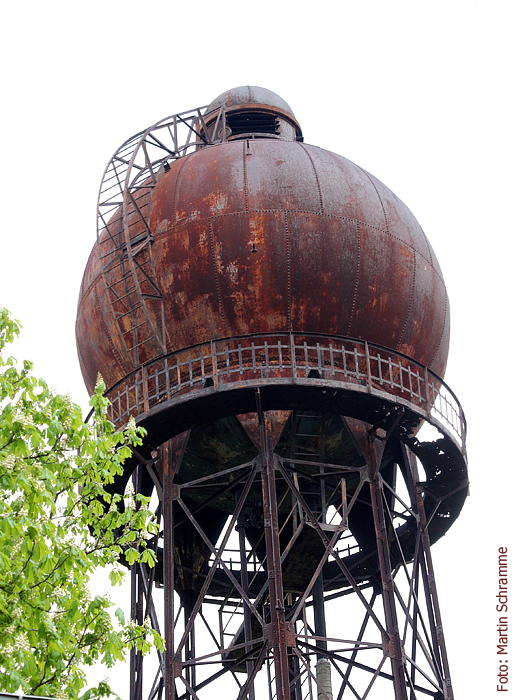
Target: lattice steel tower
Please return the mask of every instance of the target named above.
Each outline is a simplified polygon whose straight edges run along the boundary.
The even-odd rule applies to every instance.
[[[288,104],[269,90],[248,86],[230,90],[205,107],[169,117],[123,143],[104,172],[98,203],[98,238],[87,265],[79,299],[77,335],[82,372],[90,392],[99,370],[110,387],[111,419],[121,427],[131,414],[149,433],[114,489],[123,494],[130,477],[140,492],[153,496],[161,532],[152,543],[159,560],[154,570],[140,564],[131,571],[133,616],[141,622],[147,615],[166,640],[167,652],[144,664],[137,653],[131,658],[131,699],[200,699],[216,697],[289,700],[359,698],[453,698],[430,550],[459,514],[467,492],[464,416],[458,400],[442,379],[448,354],[449,306],[441,271],[429,242],[408,208],[381,182],[343,157],[303,143],[302,131]]]

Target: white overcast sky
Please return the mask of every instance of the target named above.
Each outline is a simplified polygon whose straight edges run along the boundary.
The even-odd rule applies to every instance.
[[[410,207],[426,231],[440,261],[451,301],[453,335],[446,379],[461,400],[468,420],[471,494],[457,523],[433,550],[455,698],[496,698],[497,547],[509,546],[511,575],[516,561],[514,529],[514,384],[515,140],[514,3],[495,0],[399,1],[242,2],[95,0],[85,3],[31,0],[5,3],[1,12],[2,124],[0,302],[24,323],[23,337],[15,352],[34,361],[37,373],[85,407],[87,400],[76,356],[74,330],[77,294],[86,260],[95,239],[95,206],[102,172],[113,152],[125,139],[165,116],[206,104],[226,89],[249,83],[276,91],[290,104],[303,129],[306,141],[344,155],[376,175]],[[516,630],[516,588],[512,587],[510,621]],[[516,690],[516,666],[511,686]]]

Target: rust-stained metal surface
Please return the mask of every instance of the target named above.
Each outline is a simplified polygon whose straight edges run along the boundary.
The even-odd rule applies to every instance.
[[[98,202],[98,238],[85,272],[79,300],[77,338],[82,370],[90,391],[99,370],[109,386],[110,417],[118,428],[133,415],[148,435],[110,488],[123,495],[130,475],[139,494],[158,497],[156,516],[162,536],[149,542],[158,559],[152,571],[141,564],[132,572],[132,605],[141,625],[148,614],[153,629],[160,630],[159,615],[153,601],[154,583],[165,585],[164,636],[167,642],[148,698],[208,698],[228,693],[227,679],[235,678],[234,698],[255,700],[255,683],[265,666],[270,700],[302,700],[306,697],[342,697],[346,690],[365,700],[373,684],[401,700],[432,696],[453,700],[429,545],[444,535],[459,514],[467,494],[466,424],[459,401],[443,381],[449,338],[449,307],[442,275],[428,240],[407,207],[381,182],[341,156],[304,144],[300,126],[286,101],[262,88],[243,86],[219,95],[210,105],[167,118],[123,143],[105,170]],[[325,606],[332,597],[344,601],[348,593],[365,614],[359,630],[345,614],[346,631],[327,636]],[[131,700],[143,700],[143,659],[133,651]],[[435,427],[441,436],[428,443],[417,436],[423,421]],[[320,664],[335,671],[323,684]],[[195,647],[198,627],[205,638]]]
[[[148,199],[148,226],[152,234],[152,281],[142,279],[149,297],[154,283],[159,287],[164,311],[164,345],[168,352],[219,338],[254,333],[289,331],[358,337],[404,353],[443,376],[449,344],[449,304],[440,268],[429,242],[409,209],[381,182],[345,158],[299,142],[256,138],[211,145],[172,162],[168,171],[160,170],[153,190],[142,190]],[[99,370],[108,385],[112,385],[137,366],[124,341],[124,333],[109,313],[108,293],[96,245],[88,261],[79,299],[77,334],[81,365],[87,388],[91,390]],[[154,326],[161,329],[160,304],[151,300],[148,307]],[[157,343],[140,351],[139,364],[161,353]]]
[[[249,85],[236,87],[226,91],[214,99],[206,109],[206,114],[210,114],[222,106],[227,109],[246,108],[250,108],[260,104],[289,115],[290,118],[295,119],[294,113],[286,101],[277,94],[267,89],[257,86],[250,86]]]

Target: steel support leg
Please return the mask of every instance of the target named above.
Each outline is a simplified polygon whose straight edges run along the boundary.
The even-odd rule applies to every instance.
[[[391,660],[395,700],[408,700],[407,687],[405,676],[405,661],[401,638],[398,625],[393,578],[391,568],[388,533],[386,523],[383,502],[383,487],[380,467],[385,446],[385,431],[376,431],[368,424],[348,418],[347,422],[359,451],[366,461],[370,490],[371,505],[375,530],[379,568],[382,586],[382,593],[387,633],[387,653]]]
[[[175,700],[175,681],[174,634],[174,530],[173,503],[175,496],[173,479],[174,475],[170,441],[161,446],[160,450],[163,478],[163,507],[164,559],[163,563],[164,571],[164,636],[166,647],[164,654],[164,670],[165,700]]]
[[[241,579],[241,585],[244,592],[249,596],[249,589],[246,548],[246,524],[243,510],[241,510],[238,517],[236,529],[239,535],[239,546]],[[242,601],[243,606],[244,624],[244,639],[246,644],[245,649],[246,654],[251,650],[252,634],[252,613],[246,601]],[[253,673],[254,664],[252,660],[246,661],[246,668],[248,679],[250,679]],[[254,683],[251,682],[248,693],[248,700],[255,700]],[[236,493],[236,497],[237,502],[241,495],[243,489],[239,489]]]
[[[450,672],[437,593],[433,565],[430,548],[430,540],[428,532],[426,514],[423,499],[423,493],[419,483],[419,479],[416,456],[402,443],[401,449],[406,469],[410,476],[411,498],[416,507],[419,518],[419,525],[424,556],[421,569],[427,602],[428,616],[437,659],[443,678],[443,694],[444,700],[453,700],[454,697],[451,682]]]
[[[143,625],[144,594],[143,589],[143,583],[139,575],[138,565],[131,566],[131,618],[139,625]],[[143,675],[143,660],[142,653],[138,651],[133,647],[130,652],[130,700],[142,700]],[[141,465],[139,465],[133,474],[132,481],[135,492],[139,492],[141,487]]]
[[[275,477],[275,466],[271,443],[270,428],[261,411],[258,394],[258,411],[260,430],[261,452],[260,458],[261,462],[262,491],[264,523],[271,620],[270,625],[270,640],[273,650],[276,680],[277,700],[290,700],[287,637],[281,564],[281,557]]]

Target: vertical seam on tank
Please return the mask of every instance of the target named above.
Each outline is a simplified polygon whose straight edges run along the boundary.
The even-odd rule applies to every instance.
[[[301,148],[302,148],[308,157],[312,166],[316,181],[318,190],[319,201],[320,205],[320,213],[324,213],[324,209],[322,193],[320,183],[315,165],[313,159],[304,145],[304,144],[300,143]]]
[[[175,227],[177,223],[177,216],[176,212],[177,208],[177,193],[179,181],[182,171],[182,170],[191,154],[182,157],[182,162],[179,169],[176,179],[174,187],[173,202],[173,218],[172,227]]]
[[[449,312],[449,300],[445,286],[445,311],[443,323],[440,336],[439,343],[433,356],[431,362],[429,366],[431,370],[441,346],[444,335],[444,331],[446,327],[446,324]],[[446,365],[445,366],[442,372],[442,376],[444,376]],[[446,359],[446,363],[447,365],[447,357]]]
[[[358,294],[359,278],[360,274],[361,256],[361,244],[360,225],[357,221],[357,263],[355,284],[354,293],[348,324],[346,332],[346,336],[349,336],[355,307]]]
[[[292,331],[292,327],[291,304],[292,300],[291,283],[291,245],[289,224],[288,217],[288,211],[284,209],[284,216],[286,236],[287,273],[287,326],[290,333]]]
[[[243,147],[243,167],[244,189],[244,201],[245,211],[249,213],[248,190],[248,181],[247,172],[246,155],[247,143],[248,143],[245,139],[242,143]]]
[[[419,223],[415,217],[414,217],[421,232],[424,238],[428,251],[429,256],[429,260],[431,264],[434,269],[434,257],[432,254],[430,243],[422,227]]]
[[[224,336],[227,336],[227,331],[225,314],[223,305],[218,272],[217,267],[216,259],[214,242],[213,219],[211,216],[209,219],[209,226],[210,244],[212,256],[213,267],[214,271],[217,290],[217,294],[219,306],[219,312],[221,316],[223,325]]]
[[[382,209],[385,225],[385,229],[387,233],[390,233],[389,230],[386,213],[384,206],[383,201],[377,188],[368,172],[359,166],[355,166],[361,170],[368,179],[373,187],[377,195]]]
[[[100,322],[104,330],[105,335],[112,350],[113,354],[119,365],[122,370],[127,373],[127,369],[113,342],[112,338],[100,308],[100,302],[98,294],[96,284],[94,288],[95,298],[95,304]],[[132,362],[129,371],[135,368]],[[121,333],[119,326],[116,323],[119,333]]]
[[[416,253],[415,249],[412,251],[413,257],[413,264],[412,285],[410,301],[408,308],[407,315],[398,341],[396,345],[396,350],[399,350],[400,347],[405,335],[407,327],[412,313],[415,295],[417,266]]]
[[[87,368],[83,358],[79,344],[77,325],[77,320],[75,326],[75,331],[76,345],[79,358],[79,362],[82,369],[83,367],[85,372],[89,380],[91,385],[95,385],[95,381],[92,378]]]

